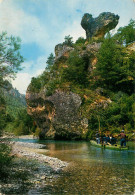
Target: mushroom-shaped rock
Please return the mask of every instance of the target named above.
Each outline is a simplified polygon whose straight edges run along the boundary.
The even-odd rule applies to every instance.
[[[119,16],[109,12],[105,12],[101,13],[98,17],[94,18],[93,19],[92,15],[87,13],[85,14],[84,15],[81,22],[81,26],[83,27],[86,32],[86,36],[87,40],[89,38],[96,37],[94,38],[99,38],[104,37],[105,34],[109,31],[115,28],[118,23],[119,19]]]

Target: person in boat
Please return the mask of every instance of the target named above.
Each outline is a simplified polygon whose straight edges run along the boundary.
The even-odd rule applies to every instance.
[[[106,144],[110,143],[110,139],[109,135],[105,137]]]
[[[117,140],[116,139],[112,134],[110,137],[110,141],[111,145],[112,145],[116,144]]]
[[[124,132],[124,130],[123,129],[119,135],[117,136],[120,136],[121,141],[120,139],[121,148],[123,146],[126,146],[126,136]]]
[[[96,140],[97,144],[100,144],[100,135],[97,130],[96,135]]]

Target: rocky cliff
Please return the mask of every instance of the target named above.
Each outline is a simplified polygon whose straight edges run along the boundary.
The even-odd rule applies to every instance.
[[[113,29],[115,28],[118,23],[119,19],[119,16],[109,12],[104,12],[100,14],[97,18],[93,18],[92,15],[87,13],[85,14],[84,15],[81,22],[81,25],[84,29],[86,31],[86,35],[87,39],[90,38],[94,37],[96,38],[100,38],[104,36],[106,32],[108,32]]]
[[[46,97],[46,95],[45,91],[40,93],[36,94],[29,92],[27,92],[26,97],[28,105],[28,113],[34,117],[36,121],[39,128],[43,130],[41,134],[43,133],[44,134],[48,137],[62,139],[76,139],[81,138],[81,136],[87,132],[88,126],[88,120],[82,117],[81,116],[79,112],[79,108],[82,102],[80,96],[70,91],[69,92],[65,92],[60,89],[57,89],[54,94],[48,97]]]
[[[56,45],[55,50],[55,62],[52,69],[48,72],[44,72],[42,76],[33,82],[31,82],[27,90],[26,97],[27,104],[28,108],[28,112],[34,119],[37,125],[41,129],[40,136],[43,137],[59,139],[80,139],[85,138],[88,132],[89,126],[88,117],[90,109],[99,111],[101,107],[104,108],[108,106],[111,102],[110,98],[102,95],[104,89],[100,88],[92,91],[90,88],[91,82],[91,75],[93,70],[97,62],[97,54],[100,48],[102,43],[96,40],[102,37],[106,34],[105,33],[114,28],[118,24],[119,16],[108,12],[101,13],[98,18],[94,18],[89,14],[85,14],[82,19],[81,23],[82,27],[86,30],[86,40],[84,44],[81,43],[72,45],[60,44]],[[97,37],[95,42],[88,39],[94,37]],[[74,64],[74,68],[70,69]],[[37,83],[40,83],[39,88]],[[69,69],[67,72],[67,67]],[[87,80],[85,77],[86,74]],[[78,77],[75,75],[79,75]],[[100,123],[99,118],[98,121]]]

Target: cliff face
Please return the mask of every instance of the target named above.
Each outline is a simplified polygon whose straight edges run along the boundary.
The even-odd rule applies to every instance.
[[[34,117],[39,128],[42,129],[42,134],[44,134],[48,137],[62,139],[74,139],[81,138],[81,136],[87,132],[88,128],[88,120],[85,118],[81,117],[80,113],[79,112],[79,108],[82,102],[80,96],[74,93],[70,92],[65,92],[59,89],[55,91],[55,92],[52,96],[46,97],[45,92],[43,93],[36,94],[27,92],[26,99],[29,106],[28,109],[28,113]]]
[[[60,75],[64,68],[68,67],[67,61],[69,56],[72,52],[76,52],[80,58],[85,59],[87,65],[85,71],[89,74],[95,67],[96,62],[97,64],[97,59],[96,55],[98,51],[101,46],[101,42],[87,43],[86,39],[86,43],[82,46],[78,45],[74,47],[62,44],[58,44],[55,48],[55,66],[57,66],[56,70],[53,72],[54,76],[50,76],[49,82],[55,81],[57,79],[59,82],[55,86],[55,90],[51,91],[53,93],[48,95],[47,90],[48,86],[47,82],[41,89],[36,92],[32,92],[31,88],[32,82],[28,87],[26,95],[26,100],[28,108],[28,113],[33,116],[35,120],[37,125],[41,130],[41,136],[46,137],[60,139],[77,139],[85,137],[88,131],[88,119],[83,115],[81,107],[84,105],[84,101],[87,101],[89,94],[85,95],[82,93],[83,89],[80,89],[79,93],[71,88],[73,88],[70,81],[66,83],[62,83]],[[92,19],[92,16],[85,15],[82,20],[82,25],[86,32],[87,38],[98,35],[100,38],[99,34],[103,36],[108,28],[111,29],[115,27],[118,22],[119,17],[108,13],[104,13],[96,19]],[[104,97],[104,103],[109,102]],[[91,26],[91,19],[93,24]],[[86,29],[88,25],[88,30]],[[86,23],[87,17],[88,19]],[[89,33],[92,32],[92,34]]]

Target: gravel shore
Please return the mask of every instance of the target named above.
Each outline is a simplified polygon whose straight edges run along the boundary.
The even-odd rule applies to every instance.
[[[12,170],[9,169],[10,173],[10,178],[5,182],[0,182],[0,194],[5,195],[9,194],[20,195],[33,195],[42,194],[42,190],[50,188],[52,185],[53,181],[60,177],[65,168],[68,166],[68,163],[62,161],[57,158],[47,156],[42,153],[44,153],[48,151],[45,145],[36,143],[16,142],[12,141],[8,141],[8,142],[12,147],[12,154],[14,157],[12,164]]]
[[[46,145],[34,143],[15,142],[13,142],[12,147],[12,148],[12,154],[15,155],[28,158],[30,159],[34,159],[40,162],[44,163],[48,163],[52,169],[53,167],[53,169],[58,172],[59,171],[65,167],[69,166],[68,165],[68,163],[62,161],[57,158],[47,156],[43,154],[40,154],[45,152],[48,150],[44,149]]]

